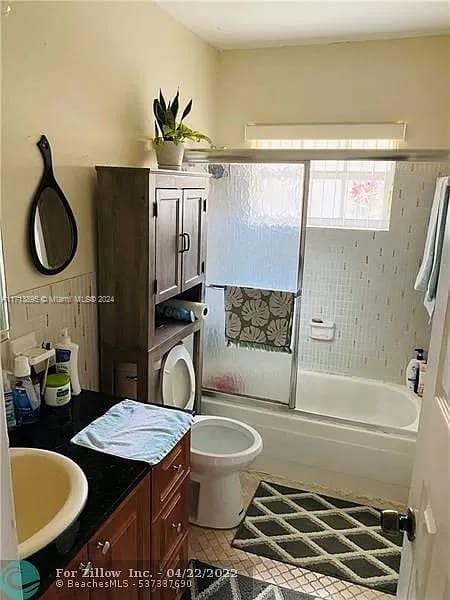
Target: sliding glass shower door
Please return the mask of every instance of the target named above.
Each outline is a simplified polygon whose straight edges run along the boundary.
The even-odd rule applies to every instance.
[[[211,390],[286,403],[289,403],[293,354],[231,345],[225,339],[225,315],[224,294],[226,286],[244,287],[256,292],[260,290],[291,292],[297,299],[302,222],[302,201],[305,170],[303,164],[209,164],[211,177],[208,222],[207,300],[210,310],[205,329],[205,340],[203,388]]]

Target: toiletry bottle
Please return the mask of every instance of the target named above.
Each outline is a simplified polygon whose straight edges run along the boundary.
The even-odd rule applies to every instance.
[[[427,361],[423,360],[419,362],[418,375],[417,390],[416,392],[418,396],[422,397],[423,395],[424,389],[424,385],[427,369]]]
[[[14,399],[16,413],[18,420],[21,424],[28,424],[36,422],[39,418],[40,402],[40,397],[37,395],[30,376],[31,371],[27,356],[20,355],[15,358],[14,371],[15,380]]]
[[[406,386],[409,391],[414,392],[416,387],[416,382],[418,374],[419,360],[420,355],[423,357],[423,349],[419,348],[414,349],[416,353],[416,357],[412,358],[409,362],[407,366],[406,373]]]
[[[422,363],[426,363],[426,362],[423,349],[419,349],[417,353],[417,362],[416,373],[414,391],[417,395],[418,391],[420,372],[420,367]]]
[[[70,340],[68,329],[64,328],[61,333],[60,341],[55,345],[56,355],[56,372],[64,372],[68,374],[70,378],[72,393],[73,396],[80,394],[81,390],[78,375],[78,345]]]
[[[12,430],[17,426],[17,422],[15,414],[14,399],[14,394],[11,383],[12,377],[12,373],[4,371],[3,376],[3,383],[4,393],[5,407],[7,426],[8,430]]]

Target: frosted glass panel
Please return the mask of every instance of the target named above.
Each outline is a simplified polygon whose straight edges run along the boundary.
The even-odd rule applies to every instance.
[[[204,387],[233,394],[247,395],[252,397],[275,400],[288,403],[290,375],[292,355],[235,347],[227,347],[224,335],[224,327],[225,323],[223,289],[208,288],[206,298],[210,310],[206,321],[203,382]]]
[[[232,284],[265,289],[296,291],[298,254],[300,235],[301,200],[303,185],[303,165],[257,164],[241,165],[213,165],[211,170],[213,174],[210,186],[210,198],[208,214],[208,244],[207,283],[212,284]]]
[[[237,285],[262,289],[296,291],[301,223],[301,211],[304,165],[252,164],[248,165],[212,165],[209,170],[212,174],[208,215],[208,243],[207,282],[209,286]],[[205,342],[203,386],[228,393],[288,402],[292,355],[231,346],[227,346],[224,334],[225,319],[224,306],[224,289],[210,286],[207,291],[207,300],[210,310],[205,326]]]

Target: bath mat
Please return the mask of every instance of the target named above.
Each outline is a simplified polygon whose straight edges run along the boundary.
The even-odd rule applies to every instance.
[[[273,585],[239,574],[230,574],[220,567],[208,565],[197,561],[192,561],[190,567],[193,571],[192,585],[183,597],[183,600],[285,600],[316,600],[313,596]]]
[[[403,536],[385,536],[379,525],[379,511],[371,507],[302,490],[287,487],[262,480],[258,487],[232,543],[235,548],[357,584],[392,594],[396,592]]]
[[[290,292],[264,290],[232,286],[226,286],[224,293],[225,321],[225,337],[228,344],[237,346],[269,351],[291,353],[292,326],[294,309],[294,294]]]

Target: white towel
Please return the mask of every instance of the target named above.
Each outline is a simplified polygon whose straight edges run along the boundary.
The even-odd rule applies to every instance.
[[[427,234],[422,262],[414,286],[415,290],[425,292],[424,305],[431,319],[434,309],[436,296],[443,242],[448,210],[448,187],[450,183],[450,177],[442,177],[437,179],[433,203],[429,221]]]
[[[192,415],[183,411],[167,409],[126,399],[109,409],[105,414],[94,421],[72,438],[72,443],[109,454],[128,459],[145,461],[151,465],[159,463],[170,451],[189,429],[194,421]]]

